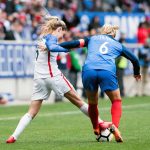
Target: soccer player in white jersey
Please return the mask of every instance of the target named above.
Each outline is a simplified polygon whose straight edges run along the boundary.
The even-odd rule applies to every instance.
[[[41,30],[41,34],[38,43],[38,48],[36,60],[35,64],[34,77],[34,85],[33,89],[32,100],[28,111],[20,120],[16,129],[13,134],[9,137],[6,143],[13,143],[17,140],[19,136],[23,131],[26,127],[37,114],[39,112],[41,105],[43,101],[44,100],[48,99],[52,90],[57,94],[58,94],[65,97],[72,103],[80,109],[85,115],[89,116],[88,113],[88,105],[83,101],[80,98],[77,94],[73,87],[63,74],[61,72],[58,68],[56,60],[58,53],[54,52],[51,52],[47,50],[42,50],[41,40],[42,41],[46,40],[43,38],[48,37],[51,43],[51,48],[54,49],[65,49],[57,44],[57,40],[61,39],[66,30],[66,26],[65,23],[58,18],[56,17],[49,17],[49,19],[42,25]],[[103,128],[107,128],[112,123],[108,122],[105,122],[100,119],[99,118],[99,123],[102,129]]]

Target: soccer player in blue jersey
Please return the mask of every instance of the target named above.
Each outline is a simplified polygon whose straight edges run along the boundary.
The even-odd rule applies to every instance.
[[[111,102],[111,109],[112,123],[113,123],[110,127],[112,132],[114,135],[117,142],[123,142],[123,140],[120,133],[118,129],[122,113],[122,100],[120,94],[116,73],[115,58],[120,57],[118,56],[123,56],[130,60],[133,65],[134,77],[137,81],[141,79],[139,62],[137,58],[128,50],[120,43],[114,39],[116,35],[116,31],[120,28],[117,27],[119,26],[105,25],[101,28],[100,33],[102,34],[91,36],[93,37],[73,41],[61,43],[60,46],[61,46],[68,49],[72,48],[81,47],[86,47],[88,48],[88,52],[87,57],[83,66],[82,73],[82,80],[85,91],[86,89],[86,94],[88,98],[88,100],[89,106],[88,111],[93,127],[94,133],[99,136],[101,130],[98,121],[99,114],[98,109],[98,87],[100,86],[101,90],[105,92],[109,98]],[[52,49],[49,45],[50,41],[46,40],[46,45],[49,50],[54,52],[55,51],[59,51],[56,49]],[[62,52],[68,52],[68,50],[66,50]]]

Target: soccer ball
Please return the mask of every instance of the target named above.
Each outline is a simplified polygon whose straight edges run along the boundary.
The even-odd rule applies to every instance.
[[[101,131],[100,135],[97,136],[96,139],[98,142],[108,142],[112,141],[112,140],[114,136],[113,135],[108,128],[106,129]]]

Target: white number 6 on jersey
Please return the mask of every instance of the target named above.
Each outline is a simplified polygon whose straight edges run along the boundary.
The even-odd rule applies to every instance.
[[[100,46],[99,50],[101,54],[107,54],[108,52],[108,47],[106,46],[108,43],[109,42],[105,42]]]

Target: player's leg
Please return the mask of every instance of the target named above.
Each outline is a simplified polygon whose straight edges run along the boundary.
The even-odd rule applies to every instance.
[[[88,90],[86,90],[86,94],[88,98],[89,109],[88,107],[89,116],[91,120],[93,127],[94,132],[96,135],[100,134],[99,122],[98,120],[99,116],[98,105],[98,88],[96,91],[92,91],[92,92]]]
[[[81,110],[81,112],[82,112],[87,116],[89,117],[88,106],[88,104],[83,101],[78,95],[76,91],[72,90],[70,90],[70,91],[64,94],[64,95],[67,99]],[[105,122],[107,121],[104,122],[99,116],[98,120],[100,128],[103,130],[107,128],[109,128],[112,123],[113,122]]]
[[[111,101],[112,105],[111,106],[111,111],[113,125],[114,123],[115,125],[118,129],[120,121],[122,113],[122,102],[119,89],[117,89],[113,91],[106,91],[107,96],[108,96]]]
[[[111,72],[103,70],[102,70],[98,72],[100,86],[102,91],[106,91],[105,92],[111,101],[112,105],[111,106],[111,111],[112,121],[113,125],[111,126],[111,130],[114,135],[117,142],[123,142],[123,140],[119,131],[118,128],[119,125],[122,112],[122,103],[119,89],[118,88],[118,83],[116,75],[111,73]]]
[[[115,125],[117,128],[119,125],[119,124],[122,112],[122,103],[120,93],[118,86],[118,83],[116,75],[108,71],[102,70],[101,69],[98,73],[99,80],[99,84],[102,91],[106,91],[105,92],[109,98],[112,104],[111,109],[112,121]]]
[[[82,74],[82,80],[85,91],[86,89],[86,94],[88,98],[88,103],[89,105],[88,110],[89,116],[91,120],[93,127],[94,132],[95,134],[99,134],[100,133],[99,124],[98,117],[99,119],[98,104],[98,85],[97,74],[97,70],[86,70],[88,71],[83,71]]]
[[[85,102],[80,99],[80,98],[74,90],[70,90],[69,92],[65,93],[65,95],[64,96],[72,103],[76,106],[85,114],[89,117],[90,117],[93,127],[94,130],[96,134],[99,134],[99,123],[102,127],[103,125],[103,128],[107,128],[109,123],[105,122],[99,118],[98,107],[97,105],[98,101],[98,92],[91,93],[87,91],[86,92],[86,93],[88,97],[89,107],[88,106]],[[95,95],[95,98],[93,98],[93,95]],[[96,103],[95,101],[96,99]]]
[[[86,103],[80,98],[75,90],[71,90],[63,95],[72,103],[82,111],[80,112],[82,112],[87,116],[89,117],[88,106],[88,104]],[[97,119],[99,119],[99,123],[104,123],[104,121],[99,118]]]
[[[64,94],[64,98],[65,97],[73,104],[81,110],[81,113],[82,111],[85,115],[89,116],[88,113],[88,104],[86,103],[82,100],[81,99],[78,95],[76,91],[72,89],[73,90],[71,90]]]
[[[6,142],[9,143],[13,143],[17,140],[19,136],[24,130],[31,121],[36,115],[39,111],[42,103],[42,100],[35,100],[37,101],[32,101],[30,107],[28,111],[20,120],[13,134],[9,138]]]
[[[88,115],[88,105],[82,101],[78,95],[77,94],[72,85],[66,78],[63,74],[59,75],[58,75],[54,77],[53,77],[52,81],[48,81],[50,80],[46,81],[49,82],[49,85],[54,92],[58,95],[66,97],[69,101],[79,108],[85,115]]]
[[[47,99],[48,98],[50,94],[50,90],[46,87],[46,84],[45,79],[39,79],[34,81],[34,85],[32,97],[32,101],[29,108],[28,112],[21,118],[18,124],[16,129],[12,135],[6,142],[9,143],[14,143],[22,132],[23,132],[26,127],[37,114],[39,111],[43,100]]]
[[[117,142],[123,142],[123,139],[121,135],[119,130],[118,129],[122,113],[122,102],[119,89],[112,91],[106,91],[107,96],[108,96],[111,101],[112,105],[111,106],[111,113],[113,125],[110,128],[111,132],[113,133],[115,138]]]
[[[81,111],[82,112],[87,116],[89,117],[88,110],[88,104],[86,103],[80,98],[75,90],[69,81],[68,81],[64,75],[59,75],[61,76],[57,76],[52,79],[55,81],[52,81],[54,82],[49,84],[54,91],[56,93],[67,98],[70,102],[80,109]],[[99,121],[99,122],[103,122],[100,118]]]

